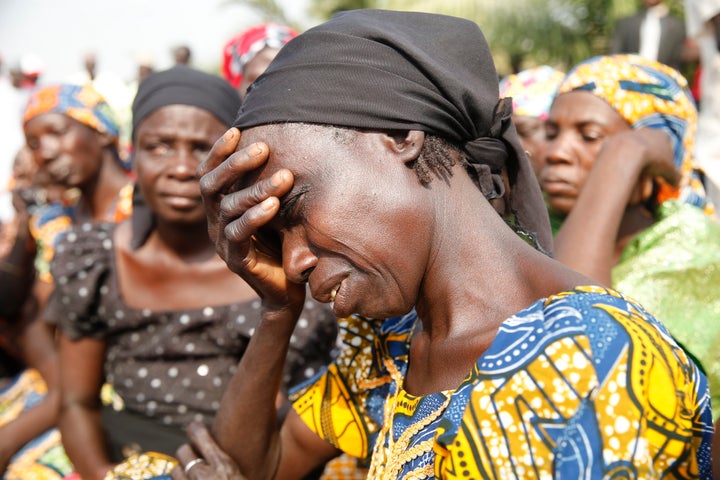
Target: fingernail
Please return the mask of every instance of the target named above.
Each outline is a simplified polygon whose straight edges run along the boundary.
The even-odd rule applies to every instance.
[[[274,173],[271,178],[271,183],[273,187],[279,187],[283,180],[284,180],[285,174],[283,170],[281,170]]]
[[[275,202],[274,198],[271,197],[266,199],[260,204],[262,209],[266,211],[270,211],[274,206]]]
[[[263,153],[263,146],[259,143],[254,143],[251,147],[251,152],[250,150],[251,155],[256,156],[257,156]]]
[[[226,131],[224,135],[223,136],[223,141],[226,142],[230,141],[233,137],[235,133],[235,129],[233,128],[229,129],[231,130]]]

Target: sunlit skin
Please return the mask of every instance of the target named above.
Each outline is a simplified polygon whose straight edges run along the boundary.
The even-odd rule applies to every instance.
[[[459,162],[451,168],[452,175],[423,186],[412,167],[426,139],[421,131],[398,132],[352,131],[349,138],[329,126],[262,125],[223,135],[201,166],[201,189],[208,214],[210,236],[229,267],[252,284],[262,298],[263,318],[220,406],[212,432],[220,448],[225,450],[249,478],[299,478],[339,453],[306,426],[295,411],[290,412],[278,432],[272,404],[276,390],[264,387],[280,374],[286,346],[304,300],[304,282],[308,282],[313,298],[327,303],[334,296],[334,313],[341,318],[353,313],[380,320],[416,309],[422,325],[413,335],[403,389],[414,396],[456,388],[492,342],[502,321],[539,298],[589,281],[526,244],[505,223]],[[240,450],[235,437],[241,427],[258,434]],[[193,457],[179,455],[184,466]],[[208,454],[209,465],[218,461]],[[173,478],[184,478],[175,470]]]
[[[533,117],[525,115],[513,115],[512,120],[515,125],[521,144],[527,154],[535,175],[539,178],[542,169],[545,164],[545,142],[546,144],[544,121],[537,117]]]
[[[198,183],[197,168],[215,142],[226,130],[226,125],[206,110],[191,105],[170,105],[158,109],[142,121],[135,132],[136,138],[135,164],[139,186],[151,209],[163,218],[180,222],[196,223],[206,218]]]
[[[36,116],[25,124],[25,130],[26,142],[39,169],[45,171],[52,182],[69,187],[77,187],[81,188],[97,179],[103,163],[98,160],[102,157],[102,150],[112,142],[111,138],[98,132],[86,125],[63,114],[52,112]]]
[[[279,51],[279,49],[268,47],[266,47],[255,55],[243,68],[243,76],[240,84],[237,88],[241,98],[244,98],[248,88],[267,68]]]
[[[547,141],[545,153],[546,163],[540,174],[540,184],[545,193],[549,207],[558,214],[566,215],[572,210],[598,154],[607,138],[617,133],[631,130],[631,126],[605,101],[586,91],[572,91],[560,95],[555,99],[545,126]]]
[[[274,145],[266,165],[256,174],[247,179],[248,184],[268,178],[276,171],[293,184],[288,193],[281,192],[282,204],[279,213],[268,227],[282,239],[282,262],[284,270],[290,280],[297,283],[307,281],[314,297],[321,301],[330,301],[331,292],[337,288],[334,304],[335,314],[341,317],[357,312],[371,318],[383,318],[406,313],[414,306],[416,293],[424,273],[424,263],[410,259],[428,258],[430,239],[428,212],[421,207],[423,196],[402,194],[401,184],[417,190],[418,178],[414,172],[401,163],[387,166],[391,159],[379,155],[372,136],[359,133],[352,142],[337,143],[326,134],[325,141],[333,144],[331,149],[314,137],[313,142],[302,136],[289,136],[278,128],[261,127],[247,130],[242,136],[242,147],[261,141]],[[385,175],[370,184],[356,180],[366,176],[368,169],[393,168],[398,175]],[[357,215],[358,211],[383,211],[382,215],[365,216]],[[414,231],[414,241],[409,243],[403,234],[410,229]],[[366,162],[348,162],[350,157],[367,158]],[[371,231],[376,239],[371,242],[366,238]]]

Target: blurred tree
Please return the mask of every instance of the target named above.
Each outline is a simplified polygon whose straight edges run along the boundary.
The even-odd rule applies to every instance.
[[[607,52],[608,39],[617,18],[635,12],[641,5],[641,1],[615,0],[311,0],[310,8],[313,15],[322,20],[341,10],[356,8],[381,8],[442,13],[471,19],[481,25],[491,47],[500,73],[505,74],[533,65],[550,64],[562,69],[591,56]],[[682,17],[682,0],[666,0],[672,12]]]
[[[311,0],[310,5],[310,14],[315,17],[319,18],[323,20],[330,18],[334,14],[341,11],[347,10],[369,8],[385,8],[383,0],[331,0],[327,1],[319,0]]]
[[[227,0],[223,3],[230,4],[241,4],[253,8],[263,19],[263,21],[273,21],[284,24],[289,25],[288,20],[282,7],[279,6],[276,0]]]

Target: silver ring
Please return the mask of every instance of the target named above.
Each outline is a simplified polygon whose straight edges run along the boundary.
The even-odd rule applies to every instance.
[[[188,475],[189,471],[196,465],[200,463],[205,463],[204,459],[200,458],[195,458],[189,462],[185,465],[184,470],[185,475]]]

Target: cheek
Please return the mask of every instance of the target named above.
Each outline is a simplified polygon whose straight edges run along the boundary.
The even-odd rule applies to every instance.
[[[321,207],[312,209],[313,213],[308,218],[308,240],[317,247],[346,257],[360,269],[370,271],[390,271],[390,277],[404,277],[424,268],[424,257],[429,240],[429,227],[433,224],[414,202],[394,202],[378,204],[374,199],[365,198],[363,203],[356,198],[356,202],[343,208],[332,209]]]
[[[153,168],[154,166],[150,163],[136,157],[135,170],[137,182],[143,194],[152,192],[155,183],[158,176],[157,168]],[[151,197],[151,195],[147,195],[146,198]]]
[[[100,163],[100,159],[102,155],[102,147],[99,142],[89,135],[67,135],[62,143],[64,152],[73,156],[73,163],[80,165],[85,169],[92,170],[98,168]],[[82,159],[82,161],[76,161]]]
[[[583,183],[587,178],[593,166],[602,145],[592,146],[584,145],[579,153],[578,170],[578,176],[582,179]]]

